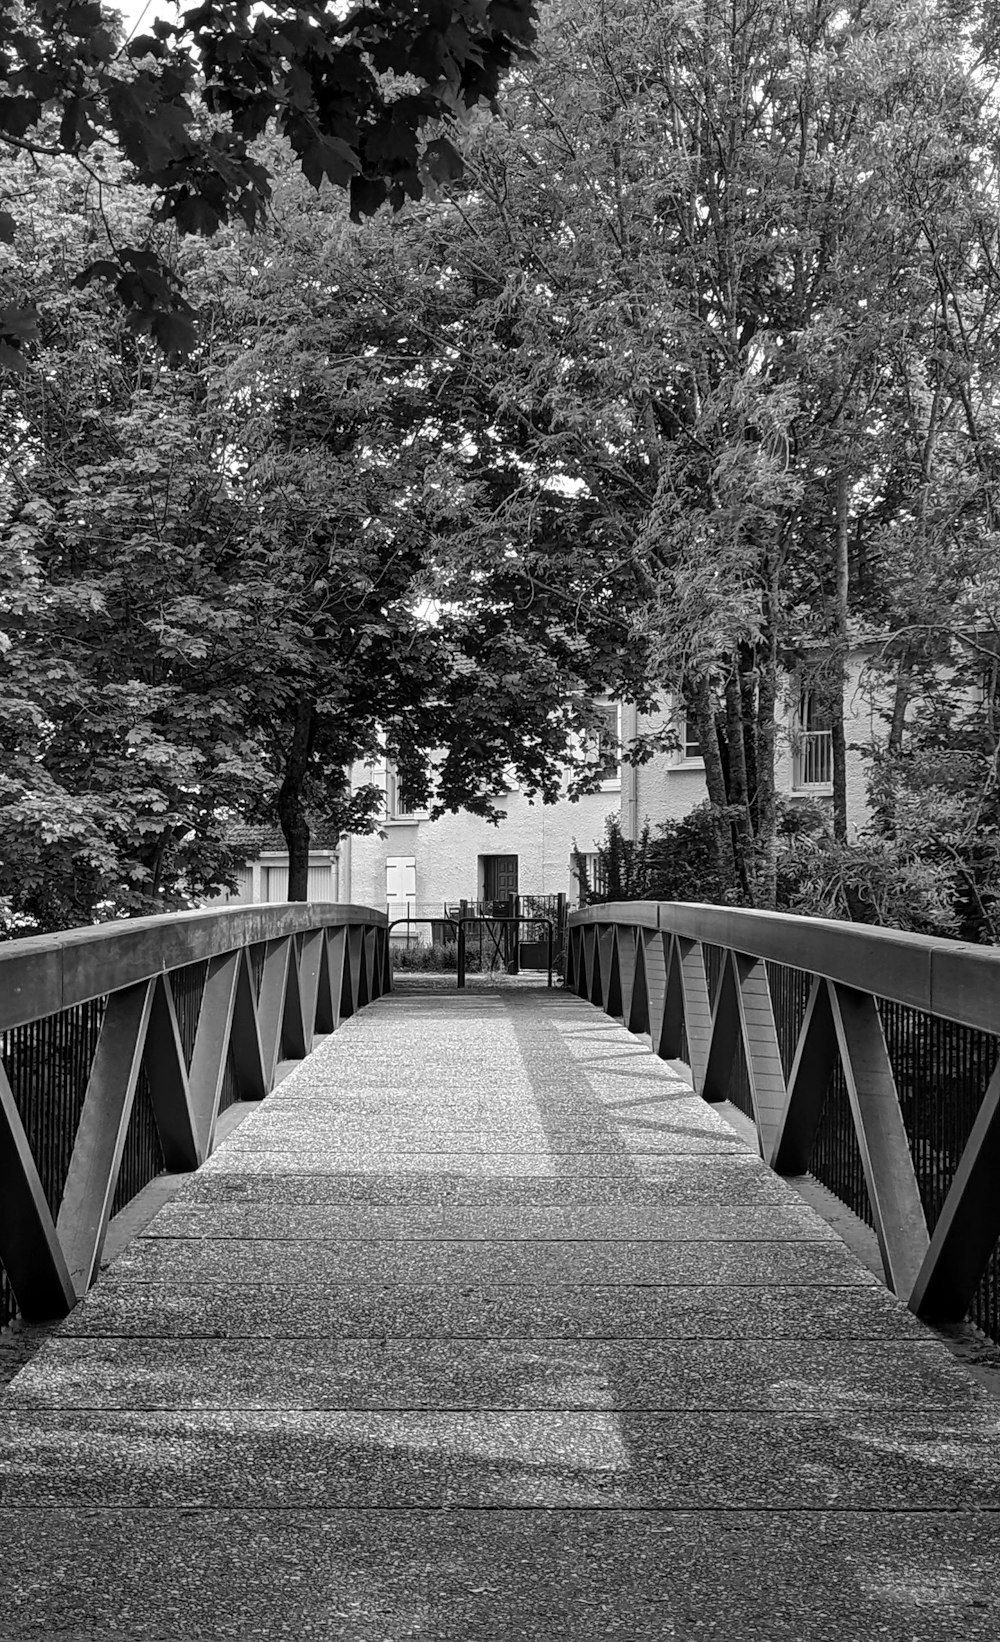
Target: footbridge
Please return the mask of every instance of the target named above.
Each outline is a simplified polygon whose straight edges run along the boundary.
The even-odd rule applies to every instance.
[[[170,916],[5,944],[0,966],[0,1370],[0,1638],[185,1642],[293,1636],[299,1642],[605,1642],[993,1638],[1000,1632],[1000,1402],[990,1370],[1000,1332],[1000,953],[855,926],[693,905],[625,903],[572,915],[564,987],[393,984],[385,916],[361,907],[279,905]]]

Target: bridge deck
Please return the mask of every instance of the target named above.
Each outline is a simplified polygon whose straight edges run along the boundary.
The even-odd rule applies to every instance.
[[[0,1398],[0,1638],[295,1639],[299,1642],[668,1639],[995,1638],[1000,1622],[1000,1407],[880,1285],[815,1214],[644,1046],[586,1004],[558,992],[389,996],[349,1021],[256,1110],[118,1260]]]

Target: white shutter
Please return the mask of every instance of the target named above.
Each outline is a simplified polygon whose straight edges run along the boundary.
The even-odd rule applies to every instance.
[[[416,860],[414,856],[387,856],[386,861],[386,904],[392,917],[407,916],[407,909],[412,913],[415,907],[416,897]]]
[[[289,871],[287,863],[282,864],[265,865],[262,872],[263,882],[263,898],[265,902],[288,901],[288,885]]]
[[[228,891],[225,897],[228,904],[248,904],[252,902],[252,871],[250,866],[242,866],[236,871],[237,884],[236,888]]]
[[[333,867],[331,863],[324,863],[309,867],[307,896],[310,901],[330,902],[334,900],[334,886]]]

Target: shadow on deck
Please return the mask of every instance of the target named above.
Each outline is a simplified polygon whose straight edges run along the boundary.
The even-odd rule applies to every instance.
[[[242,1120],[128,1245],[0,1397],[0,1637],[180,1639],[293,1636],[307,1642],[665,1639],[994,1638],[1000,1625],[1000,1407],[741,1135],[644,1041],[570,993],[523,987],[460,994],[412,984],[352,1015]]]

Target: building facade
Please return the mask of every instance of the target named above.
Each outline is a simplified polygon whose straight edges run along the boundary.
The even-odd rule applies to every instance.
[[[579,904],[580,890],[574,862],[577,851],[586,858],[591,877],[609,814],[618,817],[625,838],[637,838],[644,824],[681,819],[706,798],[703,760],[681,712],[667,702],[659,713],[639,716],[633,706],[606,705],[607,730],[595,752],[600,773],[599,789],[572,801],[568,796],[551,806],[528,798],[515,784],[494,799],[502,819],[495,825],[465,811],[431,820],[426,811],[408,811],[400,801],[394,770],[390,764],[355,766],[351,776],[354,787],[374,782],[384,790],[384,815],[379,830],[371,835],[314,838],[309,871],[309,899],[385,907],[391,918],[432,919],[463,903],[506,900],[508,896],[566,897],[571,906]],[[832,801],[832,736],[810,695],[788,678],[785,687],[776,766],[776,788],[788,801]],[[882,722],[863,680],[865,656],[860,650],[851,660],[846,693],[848,817],[855,829],[867,819],[864,749],[879,735]],[[235,904],[282,900],[287,897],[288,857],[279,831],[244,827],[237,836],[249,854],[237,888],[219,899]],[[644,730],[671,728],[677,747],[637,767],[619,762],[615,749]]]
[[[497,826],[466,812],[430,820],[426,812],[408,812],[399,803],[392,766],[358,766],[351,775],[355,785],[374,780],[385,789],[385,816],[378,833],[341,840],[339,875],[341,900],[386,908],[391,918],[432,918],[463,902],[496,901],[511,895],[546,897],[566,895],[571,906],[579,903],[579,884],[573,861],[577,851],[594,865],[609,814],[618,817],[625,837],[637,838],[644,824],[680,819],[706,798],[704,763],[682,714],[668,704],[656,715],[637,715],[635,708],[608,706],[608,746],[629,742],[638,731],[670,727],[678,746],[635,768],[609,755],[602,765],[599,791],[548,806],[528,798],[515,786],[494,799],[503,817]],[[824,725],[812,699],[788,680],[776,767],[777,790],[790,801],[832,801],[832,748],[830,728]],[[881,723],[862,684],[863,656],[852,663],[846,692],[848,815],[856,828],[868,815],[862,749],[871,742]]]

